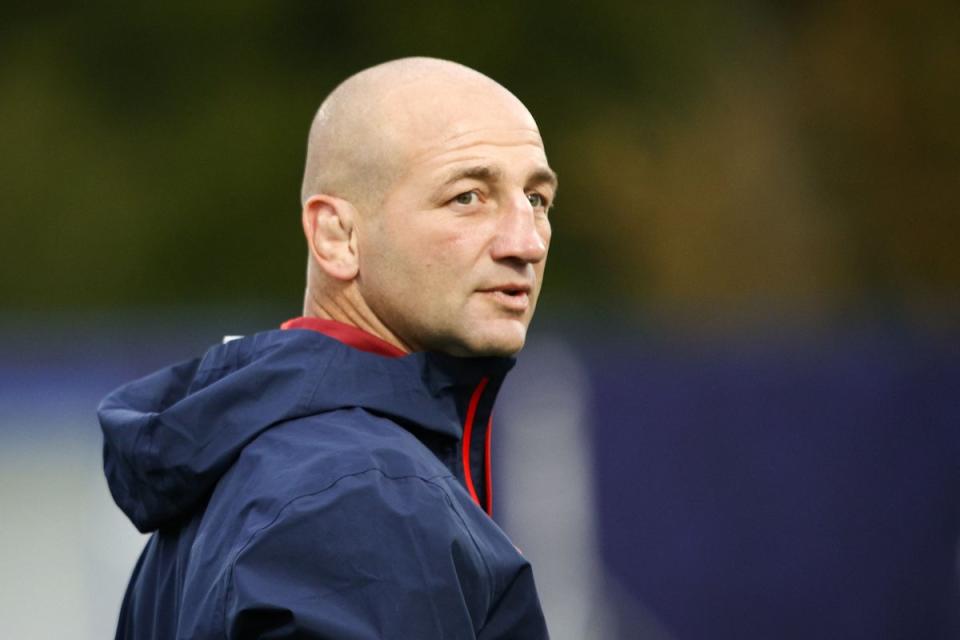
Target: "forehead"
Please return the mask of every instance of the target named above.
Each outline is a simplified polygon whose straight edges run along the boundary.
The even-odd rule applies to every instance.
[[[430,140],[420,140],[411,150],[405,173],[408,181],[419,183],[447,183],[468,167],[482,167],[489,179],[524,182],[533,179],[543,181],[543,176],[554,176],[549,166],[539,132],[532,127],[481,127],[466,129],[461,127],[445,136]],[[556,179],[552,177],[545,181],[555,183]]]
[[[535,121],[523,104],[514,96],[492,81],[440,84],[432,80],[407,84],[390,93],[387,109],[392,129],[404,149],[407,162],[415,163],[448,158],[471,148],[488,147],[527,147],[543,156],[543,144]]]
[[[516,157],[523,156],[546,163],[546,155],[539,132],[535,128],[519,127],[479,127],[472,129],[451,132],[448,136],[432,139],[422,139],[410,149],[409,161],[414,165],[435,166],[480,159],[490,156]]]

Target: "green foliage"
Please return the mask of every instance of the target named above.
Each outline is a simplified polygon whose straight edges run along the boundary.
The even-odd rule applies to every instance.
[[[693,317],[771,307],[790,313],[828,315],[874,301],[919,314],[955,305],[960,281],[957,234],[960,84],[960,14],[952,2],[932,2],[907,9],[846,3],[772,11],[764,2],[733,9],[717,3],[487,3],[471,7],[447,2],[301,2],[239,2],[110,4],[12,9],[0,39],[0,230],[5,261],[0,276],[0,302],[4,311],[213,304],[299,305],[305,259],[298,218],[298,193],[307,126],[318,103],[337,82],[365,66],[404,55],[435,55],[472,65],[513,89],[537,117],[562,182],[546,294],[547,302],[604,303]]]

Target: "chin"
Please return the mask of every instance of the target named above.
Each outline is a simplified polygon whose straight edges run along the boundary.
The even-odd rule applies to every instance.
[[[504,323],[498,322],[497,325],[505,324],[507,326],[495,326],[466,337],[464,344],[466,348],[464,355],[477,356],[512,356],[519,352],[524,346],[526,337],[526,325],[516,321],[508,321]]]

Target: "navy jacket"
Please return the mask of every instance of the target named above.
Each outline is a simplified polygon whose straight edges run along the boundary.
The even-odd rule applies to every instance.
[[[372,639],[545,638],[547,634],[530,566],[480,504],[489,505],[489,418],[497,391],[513,360],[496,358],[461,359],[423,352],[395,358],[364,351],[312,330],[293,329],[264,332],[211,348],[203,358],[168,368],[116,390],[102,402],[98,412],[105,437],[104,462],[112,497],[140,531],[153,533],[137,564],[123,603],[116,637],[141,640],[183,638],[301,638]]]

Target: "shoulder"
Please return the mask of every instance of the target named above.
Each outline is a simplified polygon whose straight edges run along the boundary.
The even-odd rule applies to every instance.
[[[281,425],[252,442],[238,462],[236,472],[246,486],[230,501],[239,512],[261,512],[261,519],[244,523],[245,538],[235,556],[243,560],[251,551],[258,553],[275,543],[297,558],[321,541],[323,550],[341,557],[356,555],[366,561],[385,561],[397,555],[400,548],[415,543],[422,552],[464,544],[482,565],[482,559],[450,487],[454,481],[449,470],[414,436],[391,421],[355,408]]]
[[[219,538],[233,550],[251,534],[277,519],[281,512],[305,505],[320,505],[325,496],[337,496],[349,489],[354,501],[366,494],[357,485],[367,483],[380,484],[389,479],[404,484],[408,492],[435,493],[441,484],[437,481],[450,477],[450,471],[415,437],[390,420],[375,416],[361,409],[345,409],[294,420],[276,425],[247,444],[231,468],[220,480],[210,499],[203,517],[202,529],[235,532]]]
[[[408,431],[389,419],[377,416],[358,408],[349,408],[316,415],[276,425],[247,445],[235,465],[237,474],[245,477],[255,476],[260,491],[276,492],[289,498],[320,491],[344,477],[377,468],[387,477],[417,477],[428,480],[451,475],[449,471],[426,446]],[[256,492],[257,488],[248,485],[248,489]]]
[[[533,585],[517,578],[529,574],[529,567],[493,522],[474,505],[446,468],[414,436],[388,420],[357,410],[344,410],[279,425],[250,443],[211,499],[192,558],[194,567],[216,568],[205,580],[192,581],[185,601],[195,602],[197,620],[211,622],[203,611],[214,612],[229,637],[259,637],[260,630],[292,623],[303,637],[368,637],[373,638],[476,637],[487,622],[511,614],[540,616]],[[375,625],[389,620],[390,633]]]
[[[232,558],[227,575],[224,608],[228,629],[277,609],[284,609],[301,624],[334,637],[385,637],[379,629],[365,627],[378,621],[391,620],[395,630],[388,637],[468,637],[473,637],[495,598],[490,571],[474,539],[441,483],[418,476],[392,476],[377,467],[340,477],[325,488],[293,498],[278,511],[274,519],[248,537]],[[351,624],[350,633],[338,625]]]
[[[456,541],[470,542],[469,530],[441,480],[417,475],[391,475],[380,467],[366,467],[338,477],[313,491],[293,496],[280,506],[270,520],[250,533],[236,556],[242,557],[246,550],[256,546],[271,538],[282,540],[285,545],[298,545],[300,535],[306,548],[319,542],[324,549],[349,554],[389,555],[391,546],[401,546],[416,541],[418,545],[445,547]]]

